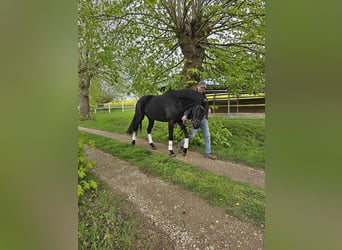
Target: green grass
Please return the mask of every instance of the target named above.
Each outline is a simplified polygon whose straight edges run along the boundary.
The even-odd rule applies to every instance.
[[[121,142],[105,137],[83,132],[79,132],[79,138],[87,144],[93,144],[98,148],[119,158],[126,160],[132,164],[137,166],[145,172],[162,178],[177,184],[182,187],[195,193],[207,201],[209,204],[225,208],[226,212],[244,221],[251,222],[260,225],[265,223],[265,194],[263,190],[251,187],[250,185],[232,180],[226,177],[216,175],[207,171],[202,170],[192,165],[183,162],[160,153],[137,147],[133,147],[128,143]]]
[[[210,117],[209,121],[212,143],[212,152],[218,156],[219,158],[242,163],[255,168],[265,168],[265,119],[229,119],[222,117]],[[129,125],[134,114],[134,111],[128,111],[124,112],[114,111],[111,113],[100,113],[96,114],[96,120],[88,121],[80,121],[78,125],[86,127],[93,128],[120,133],[125,133]],[[167,143],[168,139],[168,134],[167,123],[163,122],[156,122],[153,131],[153,140],[157,142]],[[204,148],[201,132],[198,132],[195,138],[191,142],[190,146],[192,151],[203,152]],[[138,138],[147,138],[146,132],[147,124],[147,117],[143,121],[143,127],[142,132],[138,134]],[[183,138],[180,128],[176,127],[175,130],[174,142],[176,143]]]
[[[98,192],[88,190],[79,200],[78,219],[78,249],[153,249],[150,245],[150,238],[155,237],[145,230],[144,229],[143,224],[132,211],[133,211],[127,202],[120,197],[108,192],[104,183],[95,178],[98,184]]]
[[[257,166],[255,167],[265,168],[265,119],[223,119],[223,123],[226,128],[232,133],[231,142],[230,140],[231,147],[226,148],[218,147],[216,148],[219,155],[223,158],[238,162],[241,162],[251,166]]]

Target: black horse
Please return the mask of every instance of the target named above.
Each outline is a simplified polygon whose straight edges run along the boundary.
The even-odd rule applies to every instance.
[[[147,129],[149,144],[152,149],[157,149],[153,143],[151,132],[155,121],[168,122],[169,140],[168,148],[171,157],[175,156],[173,149],[173,132],[174,126],[177,122],[183,131],[185,139],[183,154],[185,156],[187,152],[189,142],[188,133],[185,125],[181,119],[185,110],[192,108],[192,125],[195,129],[199,128],[204,115],[204,96],[199,92],[189,89],[185,89],[183,90],[170,90],[162,95],[146,95],[140,98],[137,103],[135,109],[135,114],[127,131],[128,134],[132,134],[132,144],[135,145],[136,136],[138,127],[142,128],[142,121],[145,115],[147,116],[149,121]]]

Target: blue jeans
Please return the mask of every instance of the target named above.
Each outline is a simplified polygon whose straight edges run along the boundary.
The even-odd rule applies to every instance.
[[[211,152],[211,145],[210,132],[209,128],[208,119],[204,118],[201,122],[200,127],[201,128],[204,140],[205,152],[205,154],[210,154]],[[194,138],[198,131],[198,129],[194,129],[192,126],[189,135],[189,143],[193,137]],[[184,144],[184,139],[180,141],[181,146],[185,145]]]

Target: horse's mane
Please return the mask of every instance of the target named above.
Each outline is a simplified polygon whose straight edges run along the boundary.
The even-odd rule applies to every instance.
[[[181,90],[169,90],[163,95],[168,95],[181,99],[189,99],[195,102],[199,102],[198,103],[204,98],[203,95],[196,91],[192,89],[183,89]]]

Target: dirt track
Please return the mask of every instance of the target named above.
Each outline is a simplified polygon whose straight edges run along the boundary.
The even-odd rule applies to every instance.
[[[86,147],[87,159],[97,161],[94,170],[99,177],[107,183],[111,191],[124,196],[140,213],[148,223],[162,232],[157,235],[166,235],[159,241],[163,242],[158,249],[254,249],[264,249],[264,229],[241,221],[231,216],[225,214],[223,209],[209,206],[205,201],[173,184],[142,173],[138,168],[97,149]],[[189,151],[186,157],[177,154],[177,158],[216,173],[229,176],[230,178],[248,182],[255,186],[264,187],[264,172],[223,161],[206,159],[200,154]],[[80,130],[105,136],[121,141],[130,142],[130,136],[83,128],[78,128]],[[161,144],[156,144],[158,151],[168,154],[167,147]],[[148,143],[138,138],[137,145],[149,149]]]

